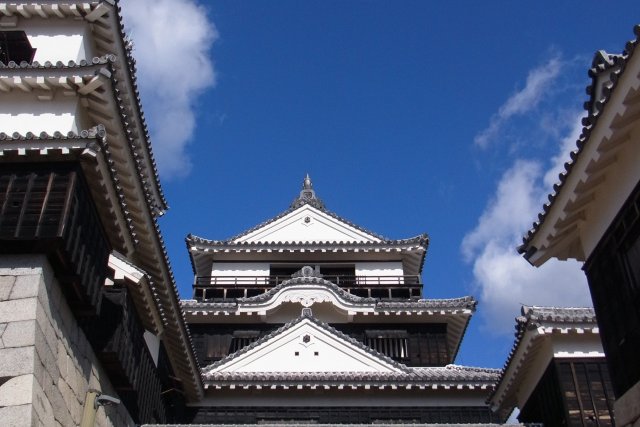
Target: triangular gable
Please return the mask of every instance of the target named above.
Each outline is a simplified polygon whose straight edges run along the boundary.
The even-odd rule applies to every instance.
[[[308,204],[304,204],[291,212],[279,218],[234,239],[233,243],[280,242],[381,242],[380,238],[354,226]]]
[[[247,351],[240,351],[236,356],[232,355],[207,371],[211,373],[255,373],[310,372],[319,373],[323,372],[378,373],[403,373],[402,366],[394,361],[342,336],[336,331],[307,317],[303,317]]]

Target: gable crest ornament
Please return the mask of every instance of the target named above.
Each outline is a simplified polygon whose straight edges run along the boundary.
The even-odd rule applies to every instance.
[[[305,204],[308,204],[319,209],[324,209],[324,205],[322,201],[316,196],[311,179],[308,172],[303,180],[302,189],[298,197],[291,204],[290,208],[294,209],[299,207]]]

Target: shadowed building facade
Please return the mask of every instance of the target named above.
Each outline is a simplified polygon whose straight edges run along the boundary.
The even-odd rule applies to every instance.
[[[92,425],[133,425],[143,423],[180,421],[185,403],[201,399],[203,389],[200,373],[156,220],[167,208],[160,186],[137,90],[135,67],[130,45],[125,39],[116,1],[44,1],[40,2],[0,2],[0,418],[4,425]]]
[[[615,411],[617,426],[637,425],[640,419],[640,312],[640,198],[640,57],[637,47],[640,39],[640,26],[635,26],[635,38],[627,43],[621,54],[611,54],[601,51],[596,53],[589,73],[593,83],[586,89],[591,98],[584,104],[588,114],[583,120],[584,127],[574,150],[571,154],[547,203],[519,249],[531,264],[539,266],[551,258],[583,261],[609,367],[616,399]]]

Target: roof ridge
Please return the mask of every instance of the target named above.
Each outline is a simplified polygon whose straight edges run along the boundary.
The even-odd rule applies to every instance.
[[[43,131],[36,135],[34,132],[27,132],[23,134],[18,132],[14,132],[10,134],[4,132],[0,132],[0,140],[42,140],[65,139],[96,139],[103,140],[106,136],[106,132],[103,125],[99,125],[79,131],[78,132],[70,131],[65,134],[56,130],[53,134]]]
[[[30,63],[26,61],[21,61],[19,64],[12,60],[5,64],[4,62],[0,61],[0,69],[64,69],[89,67],[97,65],[102,65],[108,63],[113,63],[117,61],[117,56],[112,53],[92,57],[90,60],[82,59],[78,61],[70,60],[65,64],[63,61],[57,61],[54,63],[48,60],[42,63],[38,61],[33,61]]]
[[[187,243],[198,243],[222,246],[222,245],[237,246],[256,246],[279,245],[301,246],[336,245],[338,244],[343,245],[364,246],[371,245],[382,245],[407,244],[416,243],[422,246],[428,246],[429,240],[429,236],[425,233],[412,237],[404,239],[386,239],[378,242],[376,241],[305,241],[301,242],[293,241],[272,241],[250,242],[233,242],[234,239],[220,240],[209,239],[194,235],[190,233],[186,236]]]

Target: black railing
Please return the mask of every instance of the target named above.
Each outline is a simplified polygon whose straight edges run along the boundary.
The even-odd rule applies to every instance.
[[[402,298],[420,298],[422,285],[419,275],[379,276],[347,275],[324,275],[323,278],[339,286],[347,292],[359,296],[387,299]],[[208,300],[243,298],[259,295],[266,292],[278,284],[291,279],[291,275],[281,276],[266,276],[198,276],[195,281],[194,288],[194,298],[201,301]]]

